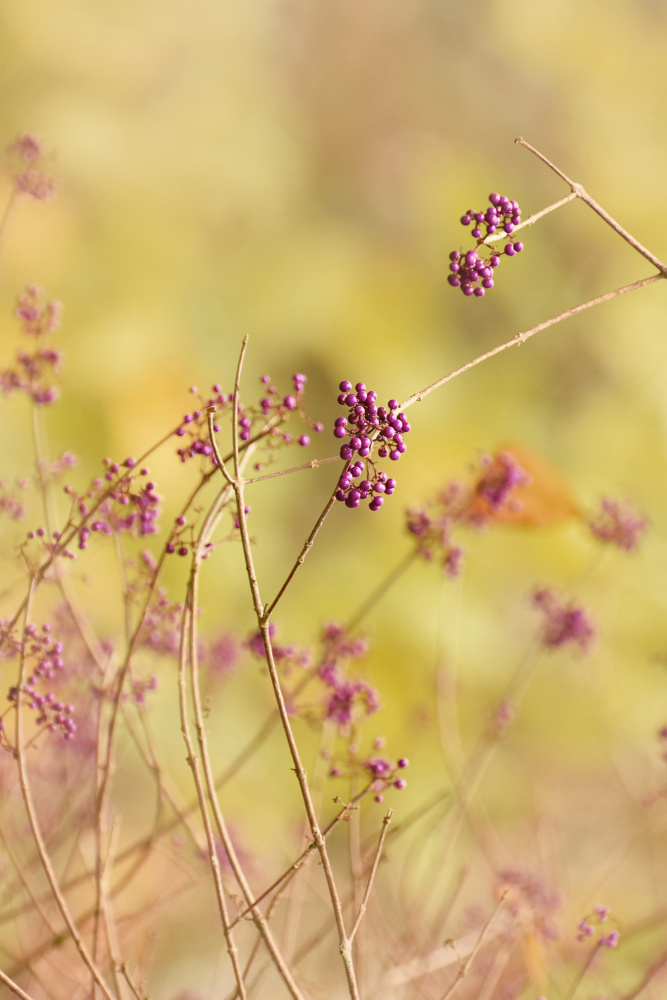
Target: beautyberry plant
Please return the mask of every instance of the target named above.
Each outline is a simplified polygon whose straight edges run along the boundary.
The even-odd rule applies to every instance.
[[[344,380],[339,385],[338,403],[348,409],[348,415],[335,418],[334,436],[339,439],[349,438],[340,448],[340,456],[347,464],[339,479],[336,501],[344,502],[348,508],[358,507],[361,501],[370,498],[369,510],[378,511],[387,497],[395,491],[396,481],[385,472],[378,470],[372,456],[375,448],[378,458],[398,461],[407,448],[402,436],[410,431],[410,425],[404,413],[400,412],[398,400],[390,399],[386,407],[377,405],[377,393],[373,390],[367,390],[365,384],[360,382],[353,387],[351,382]],[[355,454],[360,457],[353,462]]]
[[[451,286],[460,288],[465,296],[481,297],[494,286],[494,272],[501,262],[500,254],[492,250],[485,256],[478,253],[480,247],[485,247],[490,240],[511,235],[521,222],[520,208],[517,202],[497,193],[492,193],[489,197],[490,207],[484,211],[476,212],[470,209],[460,218],[461,224],[467,227],[473,224],[471,234],[477,241],[477,247],[466,252],[454,250],[449,254],[450,260],[448,281]],[[504,245],[504,254],[510,258],[523,250],[523,242],[509,242]]]

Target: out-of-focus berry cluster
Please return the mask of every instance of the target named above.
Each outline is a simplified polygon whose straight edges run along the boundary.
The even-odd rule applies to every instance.
[[[303,396],[307,377],[300,373],[295,373],[292,377],[294,391],[282,396],[267,374],[260,379],[265,394],[255,406],[238,405],[239,440],[244,444],[261,438],[265,448],[272,452],[278,446],[294,442],[305,448],[310,442],[310,435],[303,433],[294,440],[292,434],[282,430],[282,426],[291,415],[296,413],[310,429],[321,433],[323,425],[313,421],[306,415],[303,405]],[[200,394],[194,385],[189,391],[198,398],[199,404],[194,410],[184,415],[182,422],[175,432],[178,437],[185,438],[184,444],[176,451],[183,462],[198,455],[209,459],[216,465],[213,449],[208,438],[207,407],[214,406],[220,412],[231,413],[234,401],[234,393],[224,394],[220,385],[216,384],[212,388],[212,395],[207,398]],[[220,430],[220,425],[216,423],[213,428],[217,434]],[[261,468],[263,464],[259,463],[254,468]]]
[[[16,391],[25,391],[36,404],[48,404],[57,400],[58,390],[51,383],[53,374],[58,371],[61,360],[61,353],[53,348],[44,344],[45,337],[59,328],[62,308],[60,303],[56,301],[43,302],[41,291],[34,285],[29,285],[19,298],[15,313],[20,322],[24,334],[34,338],[34,348],[30,351],[18,350],[14,366],[0,372],[0,388],[8,395]]]
[[[375,447],[379,458],[398,461],[406,449],[403,436],[410,431],[410,425],[395,399],[389,400],[387,407],[377,405],[377,394],[360,382],[353,387],[351,382],[344,380],[339,385],[338,404],[349,409],[348,415],[336,418],[333,435],[339,439],[349,439],[340,447],[340,457],[349,464],[340,477],[335,499],[352,508],[358,507],[361,501],[370,498],[369,509],[377,512],[383,503],[384,497],[393,494],[397,482],[385,473],[376,469],[372,456]],[[360,457],[352,463],[355,455]]]
[[[16,167],[13,177],[16,194],[25,194],[37,200],[48,200],[56,194],[56,182],[54,177],[44,172],[40,165],[44,155],[44,148],[42,142],[35,136],[31,134],[20,134],[7,148],[6,152],[16,163]]]
[[[608,907],[599,904],[594,907],[593,912],[581,920],[577,926],[577,940],[582,943],[596,934],[596,926],[606,922],[610,917],[610,911]],[[620,931],[616,929],[602,935],[598,939],[597,943],[598,947],[617,948],[620,937]]]
[[[127,532],[142,537],[158,532],[157,519],[159,512],[160,497],[155,493],[155,485],[152,481],[138,482],[138,477],[148,477],[149,469],[144,467],[134,472],[137,462],[130,456],[121,465],[108,458],[104,460],[105,472],[103,478],[96,478],[85,495],[79,495],[69,486],[64,486],[64,492],[74,499],[77,513],[85,519],[77,531],[79,549],[86,549],[91,532],[109,535]],[[94,510],[93,520],[88,513]]]
[[[602,541],[615,545],[627,551],[636,549],[647,527],[647,520],[634,507],[631,503],[613,500],[607,497],[603,497],[600,502],[600,507],[598,511],[589,522],[590,529],[595,536]]]
[[[73,739],[77,729],[74,719],[74,705],[61,701],[54,690],[39,690],[45,683],[61,677],[65,666],[62,642],[54,639],[51,625],[47,623],[38,628],[35,624],[27,624],[23,639],[10,629],[0,619],[0,659],[11,659],[23,655],[26,662],[26,676],[20,691],[17,686],[10,687],[7,697],[10,707],[0,717],[0,745],[9,747],[5,733],[4,717],[9,710],[16,707],[20,700],[22,706],[36,712],[35,723],[37,729],[30,738],[27,745],[33,744],[42,731],[60,733],[67,742]]]
[[[464,295],[482,297],[494,284],[494,274],[501,261],[501,254],[491,249],[486,257],[478,253],[480,246],[485,246],[485,241],[497,233],[511,235],[521,220],[519,204],[495,192],[489,196],[490,207],[483,212],[476,212],[470,209],[460,219],[462,225],[467,227],[472,224],[471,234],[477,241],[477,248],[466,251],[452,251],[449,256],[450,260],[448,281],[451,286],[460,288]],[[503,248],[504,255],[512,257],[523,250],[523,244],[519,241],[508,241]]]
[[[481,459],[481,470],[472,484],[453,482],[440,492],[434,501],[421,508],[407,510],[406,523],[407,530],[416,537],[420,555],[427,560],[439,557],[448,576],[457,577],[461,572],[464,550],[452,540],[452,530],[456,525],[463,524],[481,528],[493,520],[501,511],[509,509],[520,509],[521,501],[516,495],[517,488],[530,484],[531,478],[511,452],[504,450],[493,456],[484,455]]]
[[[374,795],[374,800],[378,803],[382,802],[384,792],[392,786],[400,791],[406,787],[407,783],[401,772],[410,765],[408,759],[404,757],[394,760],[378,754],[385,742],[382,737],[378,737],[373,741],[371,754],[363,754],[354,742],[348,745],[345,758],[332,763],[329,772],[331,777],[344,779],[359,778],[363,775],[369,783],[366,790]],[[331,759],[331,753],[325,753],[326,758]]]
[[[577,646],[583,654],[590,650],[595,640],[595,628],[587,610],[572,603],[565,604],[551,588],[537,588],[532,594],[532,603],[541,610],[544,616],[542,630],[541,641],[546,648],[553,649],[568,645]]]
[[[544,941],[552,941],[559,936],[554,919],[563,902],[561,893],[547,884],[542,874],[522,868],[508,868],[498,872],[493,888],[494,895],[498,900],[503,899],[506,911],[523,927],[530,927],[532,933]]]

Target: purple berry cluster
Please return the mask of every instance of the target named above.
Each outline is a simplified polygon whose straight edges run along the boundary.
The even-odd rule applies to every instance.
[[[495,192],[489,196],[490,207],[484,212],[474,212],[471,208],[460,219],[462,225],[467,226],[474,224],[470,234],[478,241],[477,248],[466,252],[452,251],[449,256],[450,260],[448,281],[451,286],[460,288],[464,295],[482,297],[494,284],[494,269],[500,265],[500,254],[492,250],[487,258],[478,255],[477,249],[497,233],[511,235],[521,220],[519,204]],[[523,243],[510,241],[503,247],[505,256],[512,257],[523,250]]]
[[[599,904],[594,907],[594,912],[581,920],[577,926],[577,939],[580,943],[585,941],[596,933],[596,929],[595,924],[599,925],[607,921],[610,916],[610,911],[608,907]],[[598,940],[598,946],[612,948],[616,948],[620,938],[620,931],[616,929],[607,934],[603,934]]]
[[[44,157],[44,148],[40,140],[34,135],[25,133],[18,135],[14,142],[8,146],[6,152],[17,162],[17,167],[13,177],[16,193],[25,194],[37,200],[48,200],[56,194],[56,180],[50,175],[45,173],[41,168],[41,163]]]
[[[315,431],[319,433],[323,430],[323,425],[312,421],[304,412],[302,399],[307,380],[307,376],[301,373],[295,373],[292,377],[294,392],[287,395],[281,399],[277,387],[271,384],[270,376],[264,375],[261,379],[262,384],[267,386],[267,395],[260,402],[263,418],[276,418],[283,420],[288,413],[297,412],[303,421]],[[310,438],[307,434],[303,434],[298,437],[297,442],[301,447],[306,447],[310,442]],[[283,434],[282,438],[289,443],[292,439],[291,434]]]
[[[363,756],[355,744],[349,744],[347,760],[339,762],[330,767],[329,773],[330,777],[337,778],[342,777],[347,779],[364,773],[371,779],[367,791],[374,795],[374,801],[378,803],[383,802],[383,792],[392,787],[400,791],[407,787],[407,781],[398,775],[409,766],[409,759],[402,757],[395,761],[376,754],[384,745],[384,740],[381,736],[373,740],[373,753],[367,757]],[[324,757],[329,757],[330,753],[324,753]]]
[[[40,289],[34,285],[29,285],[19,298],[15,314],[21,325],[24,334],[33,338],[34,347],[31,351],[17,350],[15,366],[0,372],[0,388],[7,395],[18,390],[28,393],[37,405],[52,404],[58,397],[58,388],[50,384],[61,363],[61,352],[45,344],[45,337],[59,329],[62,307],[58,301],[44,302]]]
[[[306,414],[303,407],[303,396],[307,378],[304,374],[296,373],[292,376],[294,390],[283,397],[268,375],[263,375],[260,380],[265,394],[258,405],[245,407],[239,402],[238,409],[239,440],[244,443],[261,438],[270,451],[279,445],[292,443],[294,439],[291,434],[280,429],[286,420],[295,412],[314,432],[321,432],[324,425],[312,421]],[[232,410],[234,402],[234,393],[224,394],[220,385],[212,385],[212,396],[204,397],[194,385],[189,391],[199,399],[199,405],[192,411],[184,415],[181,424],[175,431],[176,436],[187,439],[177,451],[182,463],[198,455],[215,461],[212,447],[208,438],[207,409],[212,405],[219,411]],[[310,443],[310,436],[304,433],[295,439],[298,446],[305,447]],[[217,434],[220,430],[220,426],[216,423],[213,428]],[[261,469],[261,463],[254,468]]]
[[[378,457],[397,461],[406,449],[403,437],[411,428],[403,412],[398,412],[399,404],[395,399],[389,400],[387,407],[377,406],[377,394],[360,382],[353,387],[351,382],[344,380],[339,385],[338,403],[349,410],[348,415],[339,417],[335,420],[334,435],[337,439],[349,438],[340,448],[340,457],[349,464],[340,476],[335,498],[351,508],[358,507],[361,501],[370,498],[369,509],[376,512],[382,506],[384,497],[393,494],[397,481],[376,469],[371,456],[376,445]],[[353,462],[355,454],[359,456],[359,460]]]
[[[86,495],[79,495],[67,484],[63,491],[74,500],[77,512],[84,518],[78,530],[78,548],[86,550],[91,533],[107,535],[129,532],[141,537],[157,533],[160,498],[155,492],[155,483],[149,480],[143,483],[137,482],[137,477],[149,477],[149,469],[145,467],[138,470],[136,460],[129,457],[121,465],[108,458],[104,460],[105,471],[104,478],[96,478]],[[89,521],[92,512],[96,516]],[[58,532],[53,537],[59,538]]]
[[[23,685],[21,701],[27,708],[37,712],[36,723],[40,732],[45,729],[53,733],[60,732],[67,742],[73,739],[77,729],[74,719],[74,707],[61,701],[53,691],[39,693],[38,686],[45,681],[50,681],[59,676],[65,667],[62,642],[54,640],[51,625],[47,623],[40,628],[33,624],[27,625],[23,642],[10,632],[3,632],[0,621],[0,641],[4,647],[2,654],[4,659],[20,655],[23,648],[26,660],[34,664]],[[19,690],[17,686],[11,686],[6,698],[13,707],[19,702]],[[0,719],[0,730],[4,730],[4,723]],[[30,742],[36,739],[37,733]]]

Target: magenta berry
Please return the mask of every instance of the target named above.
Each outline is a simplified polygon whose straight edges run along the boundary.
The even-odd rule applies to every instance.
[[[519,204],[495,192],[489,195],[490,206],[483,212],[475,212],[469,209],[459,220],[466,227],[474,223],[470,235],[477,240],[477,248],[463,253],[452,251],[449,255],[449,274],[447,280],[451,287],[459,288],[466,297],[480,298],[494,286],[491,269],[498,267],[501,258],[495,250],[489,257],[482,256],[477,252],[486,245],[487,239],[497,233],[506,236],[512,234],[521,221]],[[523,250],[523,243],[507,243],[503,249],[504,256],[513,256]]]
[[[372,453],[377,445],[377,457],[398,461],[407,448],[402,436],[410,431],[410,425],[403,413],[399,412],[399,401],[390,398],[386,407],[377,405],[377,393],[360,382],[354,386],[355,392],[346,392],[351,383],[346,380],[339,384],[342,393],[338,396],[338,403],[349,408],[348,415],[336,418],[333,432],[335,437],[343,442],[339,452],[341,459],[352,464],[341,473],[334,498],[353,509],[368,499],[370,511],[377,512],[384,502],[384,495],[391,495],[395,486],[395,480],[388,480],[386,473],[377,470]],[[351,463],[356,454],[361,460]]]

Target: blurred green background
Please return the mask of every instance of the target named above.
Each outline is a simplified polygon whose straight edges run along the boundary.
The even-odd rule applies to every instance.
[[[119,0],[5,0],[0,5],[0,96],[3,145],[20,132],[36,132],[52,152],[48,166],[59,179],[58,197],[45,205],[21,199],[4,240],[0,289],[1,366],[8,364],[19,341],[11,311],[18,291],[33,282],[65,305],[63,400],[46,414],[51,453],[69,448],[82,458],[74,483],[83,487],[104,455],[139,454],[190,408],[187,386],[232,385],[241,338],[250,335],[243,390],[253,400],[265,371],[287,392],[292,371],[308,374],[308,412],[326,427],[306,456],[332,455],[338,381],[362,379],[382,397],[405,398],[469,359],[569,306],[651,273],[651,268],[582,204],[572,203],[524,233],[525,253],[501,266],[493,293],[472,302],[446,284],[448,253],[464,241],[459,216],[497,190],[520,202],[524,218],[568,193],[566,185],[512,140],[520,134],[557,163],[656,255],[667,257],[662,205],[667,154],[667,6],[660,0],[483,0],[467,5],[443,0],[245,0],[241,2]],[[277,617],[283,641],[310,644],[326,621],[344,621],[409,548],[401,529],[404,506],[419,504],[485,453],[513,441],[542,455],[560,474],[584,509],[605,495],[633,498],[650,520],[650,534],[638,554],[609,553],[603,560],[580,522],[534,531],[500,527],[471,539],[463,582],[442,582],[436,567],[415,566],[366,622],[375,648],[365,668],[386,706],[374,729],[412,759],[405,809],[447,779],[439,748],[434,675],[458,676],[462,743],[472,742],[528,644],[535,624],[524,599],[535,582],[563,587],[589,606],[601,629],[597,651],[585,664],[554,656],[538,676],[497,768],[487,802],[510,856],[538,857],[538,821],[557,814],[567,933],[608,878],[605,832],[581,807],[593,795],[624,829],[633,830],[639,803],[660,780],[654,734],[667,720],[664,664],[667,579],[665,489],[667,370],[663,286],[660,282],[569,321],[480,366],[412,408],[408,451],[397,469],[398,490],[379,515],[336,509]],[[258,486],[250,499],[261,581],[266,597],[276,591],[336,476],[328,467]],[[253,622],[236,551],[207,568],[202,629],[212,636],[226,621],[248,634]],[[666,898],[664,857],[644,864],[633,854],[606,893],[629,924]],[[24,472],[30,437],[26,404],[2,402],[4,479]],[[174,510],[189,488],[190,470],[168,455],[154,462],[157,485]],[[248,787],[235,793],[254,850],[263,849]],[[114,628],[113,580],[98,579],[100,624]],[[231,732],[249,723],[257,695],[241,692]],[[178,739],[172,722],[162,723],[164,743]],[[278,772],[275,788],[291,787],[292,776]],[[176,589],[182,567],[169,568]]]

